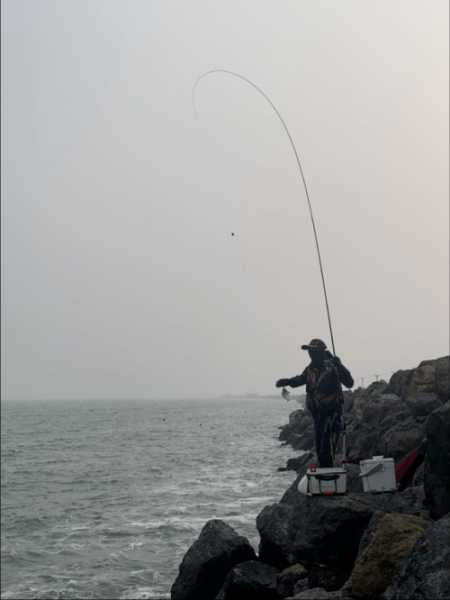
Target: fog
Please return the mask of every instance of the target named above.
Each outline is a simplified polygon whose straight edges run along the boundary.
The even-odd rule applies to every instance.
[[[320,0],[221,2],[34,0],[3,0],[2,7],[2,395],[3,399],[198,397],[251,392],[274,394],[274,380],[301,372],[308,361],[300,346],[315,336],[330,341],[317,258],[305,195],[290,144],[272,109],[248,84],[220,73],[201,80],[196,92],[197,118],[193,112],[191,93],[196,78],[206,70],[217,68],[236,70],[263,88],[277,106],[289,126],[301,158],[317,222],[333,322],[336,351],[359,384],[449,352],[448,1],[382,0],[375,2]]]

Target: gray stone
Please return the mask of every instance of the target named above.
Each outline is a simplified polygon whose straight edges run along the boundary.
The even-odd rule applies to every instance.
[[[411,381],[414,369],[409,369],[407,370],[400,370],[394,373],[390,379],[388,386],[386,390],[387,393],[393,393],[402,398],[404,398],[407,390]]]
[[[418,391],[413,395],[407,397],[406,402],[413,416],[416,418],[423,416],[427,416],[442,405],[442,402],[437,393],[433,392]]]
[[[296,586],[301,582],[302,589],[306,589],[308,586],[308,572],[302,564],[298,563],[283,570],[277,577],[277,591],[279,596],[283,598],[290,595],[293,595],[299,591],[302,591]]]
[[[429,526],[422,537],[418,539],[409,556],[403,563],[399,573],[383,596],[383,600],[448,600],[450,596],[450,515],[447,515]]]
[[[418,447],[422,443],[424,436],[424,427],[416,423],[412,417],[395,425],[384,434],[385,449],[384,454],[397,460],[401,459],[412,450]]]
[[[257,518],[257,526],[261,538],[259,553],[261,559],[276,566],[283,567],[299,562],[317,563],[345,569],[352,564],[356,556],[361,536],[379,502],[364,494],[359,494],[330,497],[309,497],[292,491],[289,496],[290,504],[281,503],[265,507]]]
[[[448,402],[432,413],[428,420],[426,429],[427,437],[427,446],[425,458],[424,475],[424,486],[427,506],[433,518],[438,518],[444,515],[450,511],[450,402]]]
[[[206,523],[201,532],[199,537],[188,550],[179,568],[179,573],[171,589],[171,600],[211,600],[216,597],[229,571],[237,564],[255,558],[255,554],[247,539],[239,535],[227,524],[219,520],[211,520]]]
[[[439,396],[442,402],[446,402],[450,400],[450,356],[446,356],[438,359],[435,362],[435,391]]]
[[[278,600],[279,596],[277,592],[277,578],[278,572],[274,567],[255,560],[239,563],[230,571],[216,600]]]
[[[428,523],[423,517],[406,514],[377,512],[373,516],[361,540],[358,556],[350,578],[345,587],[353,597],[370,600],[376,598],[386,590],[399,570],[401,564],[411,551],[416,541],[423,533]]]
[[[298,457],[288,459],[286,466],[288,470],[293,470],[297,472],[301,472],[304,473],[307,465],[312,459],[313,455],[314,456],[312,452],[306,452]]]

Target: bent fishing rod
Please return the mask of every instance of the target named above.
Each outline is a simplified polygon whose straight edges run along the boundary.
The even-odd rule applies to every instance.
[[[333,352],[335,356],[335,349],[333,332],[324,272],[316,226],[308,189],[300,159],[294,141],[285,121],[278,109],[267,94],[256,84],[246,77],[236,72],[225,69],[213,69],[206,72],[199,76],[192,89],[192,100],[195,113],[197,114],[195,102],[195,91],[200,81],[204,78],[212,74],[227,74],[235,77],[245,82],[254,88],[269,104],[274,111],[282,125],[287,136],[294,153],[306,196],[313,230],[322,283],[326,310]]]

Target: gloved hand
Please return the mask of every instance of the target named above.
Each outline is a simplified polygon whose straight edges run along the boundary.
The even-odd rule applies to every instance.
[[[288,385],[289,385],[289,379],[279,379],[276,383],[275,385],[278,389],[280,387],[284,387]]]

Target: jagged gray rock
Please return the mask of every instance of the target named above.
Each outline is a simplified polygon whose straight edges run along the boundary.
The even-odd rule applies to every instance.
[[[278,571],[274,567],[255,560],[239,563],[230,571],[216,600],[278,600],[279,596],[277,592],[277,579]]]
[[[345,587],[353,597],[368,600],[375,599],[386,590],[399,570],[401,564],[411,551],[416,541],[423,533],[429,521],[420,516],[396,513],[375,512],[361,540],[357,559],[350,578]]]
[[[204,526],[199,537],[188,550],[179,568],[179,573],[171,589],[171,600],[213,600],[219,591],[228,573],[236,564],[246,561],[255,559],[255,552],[245,537],[240,536],[227,524],[220,520],[210,520]]]
[[[399,573],[383,596],[383,600],[422,600],[426,599],[441,600],[448,600],[450,596],[450,515],[447,515],[429,526],[422,537],[418,539],[409,557],[404,561]]]
[[[290,504],[280,503],[265,507],[257,518],[257,526],[261,539],[259,550],[260,559],[268,563],[280,567],[285,567],[298,562],[316,563],[345,568],[352,564],[356,556],[361,536],[375,509],[375,505],[367,495],[348,495],[332,497],[309,497],[297,493],[291,496]]]
[[[427,437],[427,448],[425,457],[424,474],[424,484],[426,503],[433,518],[438,518],[444,515],[450,511],[450,402],[448,402],[440,408],[434,411],[430,416],[428,420],[426,429]]]

